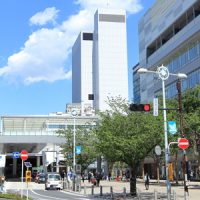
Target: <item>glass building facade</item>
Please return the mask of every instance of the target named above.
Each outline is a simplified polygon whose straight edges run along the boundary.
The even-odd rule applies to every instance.
[[[139,66],[155,71],[157,67],[163,65],[167,67],[170,73],[184,73],[188,75],[187,79],[181,81],[182,91],[193,87],[200,83],[200,6],[200,1],[198,0],[185,1],[171,0],[163,1],[157,1],[145,14],[141,19],[139,23]],[[141,102],[152,102],[153,98],[161,92],[162,85],[160,80],[152,74],[140,75],[140,96]],[[177,77],[171,76],[166,81],[166,97],[169,98],[174,97],[177,93],[176,83],[177,81]],[[138,87],[137,83],[135,87]]]

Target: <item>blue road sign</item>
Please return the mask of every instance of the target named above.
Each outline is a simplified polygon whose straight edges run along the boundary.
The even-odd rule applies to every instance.
[[[13,158],[19,158],[20,157],[20,153],[18,152],[13,152]]]
[[[174,121],[168,121],[168,127],[169,133],[173,134],[177,133],[176,122]]]
[[[76,154],[81,154],[81,146],[76,146]]]

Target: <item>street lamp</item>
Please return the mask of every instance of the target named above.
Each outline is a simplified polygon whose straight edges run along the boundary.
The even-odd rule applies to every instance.
[[[136,72],[141,74],[144,73],[153,73],[158,74],[159,78],[162,80],[162,84],[163,102],[163,109],[164,125],[164,129],[165,147],[165,157],[166,173],[166,177],[167,195],[167,199],[170,200],[171,198],[171,187],[168,176],[168,172],[169,154],[168,140],[167,127],[167,123],[166,106],[165,88],[165,80],[167,80],[168,79],[170,75],[175,76],[176,76],[181,79],[186,78],[187,78],[187,75],[182,73],[172,74],[174,73],[169,73],[168,68],[162,65],[163,66],[158,67],[157,70],[158,71],[152,71],[145,68],[139,68]]]
[[[76,149],[76,130],[75,123],[75,119],[77,115],[77,111],[76,110],[72,110],[71,115],[72,113],[73,119],[73,170],[75,174],[76,160],[76,151],[75,153]]]

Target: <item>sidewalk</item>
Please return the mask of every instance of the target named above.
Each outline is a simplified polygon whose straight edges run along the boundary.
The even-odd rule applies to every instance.
[[[130,183],[128,182],[118,181],[120,182],[114,181],[104,181],[104,180],[100,182],[100,186],[102,186],[102,190],[103,197],[101,197],[102,199],[106,199],[105,196],[110,198],[111,190],[111,186],[113,191],[114,197],[119,196],[124,196],[124,192],[126,192],[127,196],[130,194]],[[165,181],[162,181],[158,184],[155,180],[151,180],[149,190],[145,190],[144,183],[141,179],[137,179],[137,193],[142,196],[141,197],[141,199],[150,199],[154,199],[155,191],[157,191],[159,195],[163,196],[167,195],[166,194],[166,188]],[[87,180],[81,183],[81,189],[80,193],[82,194],[100,198],[100,189],[101,187],[98,187],[94,186],[94,189],[92,193],[92,185],[90,182],[89,184]],[[200,199],[200,182],[190,182],[188,187],[189,189],[189,199],[192,200],[196,200]],[[182,182],[180,181],[178,186],[172,185],[171,188],[171,195],[176,194],[176,200],[183,199],[184,199],[184,188]],[[162,199],[166,199],[167,198],[163,197]],[[146,196],[146,198],[142,198],[144,196]],[[117,199],[121,199],[119,198],[114,198]],[[134,198],[129,198],[132,199]]]

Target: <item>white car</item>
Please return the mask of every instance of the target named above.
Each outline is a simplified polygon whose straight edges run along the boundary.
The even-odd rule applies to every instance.
[[[53,189],[63,189],[63,186],[61,177],[59,173],[51,172],[53,173],[47,173],[45,179],[45,188],[46,190]]]

